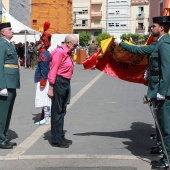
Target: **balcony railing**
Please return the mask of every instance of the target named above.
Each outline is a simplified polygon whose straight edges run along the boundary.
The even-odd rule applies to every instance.
[[[145,15],[142,13],[137,15],[137,19],[144,19]]]
[[[85,24],[76,24],[76,23],[72,25],[75,27],[85,27],[89,25]]]
[[[91,17],[102,17],[102,11],[92,11],[91,13]]]
[[[136,29],[136,33],[144,33],[145,31],[145,27],[144,26],[142,27],[137,27]]]

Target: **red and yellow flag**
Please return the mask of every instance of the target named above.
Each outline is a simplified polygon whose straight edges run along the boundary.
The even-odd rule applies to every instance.
[[[147,67],[147,56],[145,55],[141,55],[133,54],[127,51],[122,50],[120,46],[115,46],[113,42],[114,42],[114,38],[108,38],[110,39],[103,40],[101,43],[101,48],[86,60],[83,62],[84,68],[85,69],[89,69],[95,67],[101,71],[105,72],[107,74],[116,78],[117,78],[131,82],[138,83],[147,84],[146,80],[143,79],[143,75]]]
[[[170,1],[168,0],[166,0],[164,7],[164,11],[162,12],[162,16],[169,16],[170,14]]]

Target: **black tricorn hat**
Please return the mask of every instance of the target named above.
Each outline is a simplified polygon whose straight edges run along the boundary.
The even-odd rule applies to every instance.
[[[153,23],[159,23],[157,24],[161,23],[165,23],[170,22],[170,16],[160,16],[158,17],[153,17]]]
[[[11,23],[10,22],[6,22],[4,23],[0,23],[0,30],[4,28],[11,27]]]

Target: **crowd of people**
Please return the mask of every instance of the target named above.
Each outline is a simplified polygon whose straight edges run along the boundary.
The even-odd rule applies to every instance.
[[[26,60],[26,67],[31,69],[35,69],[36,65],[37,65],[38,53],[37,49],[36,47],[38,42],[34,43],[35,42],[28,42],[27,40],[26,45],[26,58],[25,55],[25,43],[20,43],[22,42],[16,43],[14,42],[16,41],[12,41],[12,43],[14,46],[16,50],[18,58],[18,61],[20,66],[24,66],[25,68],[25,58]]]

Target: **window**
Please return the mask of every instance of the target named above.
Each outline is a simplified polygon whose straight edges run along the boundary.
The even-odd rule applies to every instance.
[[[35,25],[37,25],[37,20],[32,20],[32,24]]]
[[[115,24],[113,23],[108,23],[109,27],[114,27]]]
[[[163,10],[163,3],[164,2],[160,3],[160,16],[162,14]]]
[[[124,24],[119,25],[122,27],[126,27],[128,25]]]
[[[87,20],[82,20],[82,26],[87,26]]]
[[[144,30],[144,26],[143,23],[138,23],[138,30]]]
[[[116,11],[117,16],[118,15],[120,11]]]
[[[75,15],[78,14],[88,14],[88,8],[84,7],[85,8],[81,8],[77,7],[79,8],[75,8],[74,7],[73,12]]]
[[[142,14],[143,14],[144,11],[144,7],[138,7],[138,16]]]
[[[119,27],[119,23],[115,23],[116,27]]]
[[[101,32],[94,32],[94,36],[98,36]]]
[[[74,34],[79,34],[77,33],[79,32],[74,30]]]

